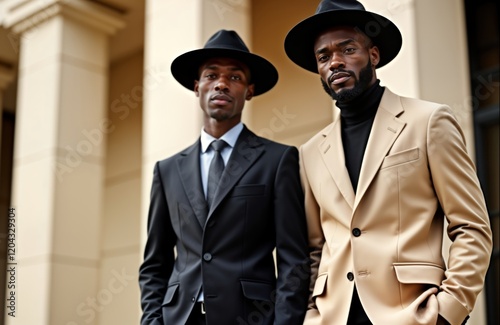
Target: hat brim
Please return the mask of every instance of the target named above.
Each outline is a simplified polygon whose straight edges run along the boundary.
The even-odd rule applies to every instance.
[[[254,84],[254,97],[266,92],[274,87],[278,80],[278,73],[274,65],[265,59],[257,55],[239,50],[218,48],[208,48],[195,50],[182,54],[173,61],[171,65],[171,71],[173,76],[181,85],[190,90],[194,91],[194,81],[199,79],[199,68],[205,61],[211,58],[220,57],[231,58],[239,61],[245,64],[249,68],[251,75],[251,83]]]
[[[384,66],[395,58],[401,49],[402,43],[402,37],[400,32],[396,25],[386,18],[382,16],[368,11],[352,10],[333,10],[317,14],[305,19],[292,28],[288,33],[284,41],[285,52],[292,61],[301,67],[314,73],[318,73],[316,60],[313,49],[315,41],[319,34],[329,28],[337,26],[350,26],[357,27],[373,41],[374,45],[379,48],[380,56],[380,61],[376,68]]]

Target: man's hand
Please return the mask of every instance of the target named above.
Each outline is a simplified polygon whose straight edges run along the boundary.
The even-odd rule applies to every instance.
[[[430,288],[417,297],[410,305],[399,312],[391,315],[384,315],[385,317],[380,319],[378,323],[383,324],[413,325],[442,325],[436,321],[438,321],[438,303],[436,295],[439,290],[436,288]]]
[[[416,324],[424,324],[433,325],[437,324],[438,316],[438,302],[436,296],[437,288],[430,288],[420,295],[412,304],[409,308],[413,308],[415,317]]]

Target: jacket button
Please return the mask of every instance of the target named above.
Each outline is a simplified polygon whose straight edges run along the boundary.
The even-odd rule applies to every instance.
[[[352,272],[348,272],[347,274],[347,278],[349,281],[353,281],[354,280],[354,276]]]
[[[207,262],[211,261],[212,257],[213,256],[209,253],[205,253],[203,256],[203,259]]]
[[[356,237],[359,237],[361,234],[361,230],[359,228],[355,228],[352,230],[352,234]]]

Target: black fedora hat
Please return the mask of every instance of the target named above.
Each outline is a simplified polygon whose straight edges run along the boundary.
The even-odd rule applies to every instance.
[[[285,39],[285,52],[292,61],[301,67],[312,72],[317,73],[317,64],[313,49],[314,43],[319,34],[330,27],[339,26],[352,26],[357,28],[365,34],[372,40],[373,44],[379,48],[380,54],[380,61],[376,68],[384,66],[395,58],[401,49],[402,43],[402,37],[400,32],[396,25],[385,17],[372,12],[366,11],[364,7],[360,2],[353,0],[322,0],[316,10],[314,15],[305,19],[292,28],[288,33]]]
[[[190,90],[194,90],[194,81],[199,79],[199,67],[208,59],[218,57],[222,57],[235,59],[247,65],[251,74],[251,82],[255,85],[254,96],[264,93],[274,87],[278,80],[278,73],[274,65],[262,57],[250,52],[248,48],[236,32],[231,30],[218,30],[206,43],[202,49],[194,50],[183,54],[174,59],[171,65],[171,71],[175,79],[182,85]]]

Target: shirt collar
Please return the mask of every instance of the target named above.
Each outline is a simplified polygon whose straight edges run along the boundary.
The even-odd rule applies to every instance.
[[[223,140],[232,148],[234,147],[238,138],[240,134],[243,129],[243,124],[240,122],[232,128],[219,138]],[[212,141],[217,140],[217,139],[205,132],[202,127],[200,140],[201,142],[201,153],[205,153]]]

